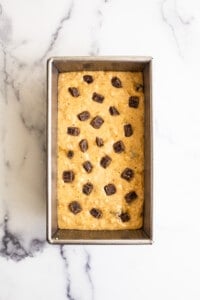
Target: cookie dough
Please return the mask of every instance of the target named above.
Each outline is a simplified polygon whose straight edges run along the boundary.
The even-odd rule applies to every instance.
[[[84,72],[69,72],[59,74],[58,83],[58,122],[57,139],[58,143],[57,156],[57,205],[58,225],[59,229],[107,230],[140,229],[143,223],[144,181],[144,106],[143,77],[141,72],[128,72],[96,71]]]

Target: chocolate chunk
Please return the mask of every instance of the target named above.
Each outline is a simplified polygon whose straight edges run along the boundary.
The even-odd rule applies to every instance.
[[[124,151],[125,149],[124,143],[122,141],[118,141],[113,144],[113,148],[116,153],[120,153]]]
[[[74,180],[75,176],[73,171],[64,171],[63,174],[63,180],[65,183],[70,182],[72,182]]]
[[[93,168],[92,163],[91,165],[90,161],[85,161],[83,164],[83,166],[87,173],[91,173],[91,172]]]
[[[124,125],[124,133],[126,137],[128,137],[132,136],[133,132],[133,130],[131,124],[126,124],[128,125]]]
[[[121,88],[122,86],[121,80],[117,77],[113,77],[111,80],[112,85],[117,88]]]
[[[68,90],[73,97],[77,97],[81,94],[79,94],[79,90],[75,87],[69,87]]]
[[[81,212],[82,211],[81,204],[80,206],[79,202],[75,201],[71,201],[73,202],[69,203],[68,207],[69,209],[73,214],[77,214]]]
[[[67,133],[70,135],[74,136],[78,136],[80,133],[80,129],[77,127],[68,127],[67,129]]]
[[[104,146],[104,143],[102,138],[96,137],[96,143],[98,147],[100,147]]]
[[[102,125],[104,122],[104,121],[100,116],[96,116],[95,119],[94,117],[90,123],[95,129],[99,129]]]
[[[136,83],[135,86],[136,91],[139,92],[143,92],[143,85],[138,83]]]
[[[92,184],[88,182],[89,183],[84,184],[82,190],[82,192],[87,195],[88,195],[92,192],[93,188],[93,184]]]
[[[107,154],[106,156],[102,157],[100,161],[100,164],[103,168],[107,168],[110,164],[112,160]]]
[[[93,82],[93,77],[90,75],[84,75],[83,78],[83,80],[89,84]]]
[[[109,111],[112,116],[119,115],[119,113],[117,109],[113,106],[112,105],[109,109]]]
[[[90,113],[88,111],[84,111],[80,113],[77,115],[77,116],[80,121],[84,121],[90,118]]]
[[[102,95],[95,92],[94,92],[92,96],[92,98],[95,102],[102,103],[104,100],[104,96],[102,96]]]
[[[72,159],[74,155],[74,152],[71,150],[69,150],[67,154],[67,157],[70,159]]]
[[[138,108],[139,102],[139,97],[137,96],[130,96],[129,99],[129,107]]]
[[[116,188],[114,184],[109,184],[105,186],[104,185],[104,189],[107,195],[112,195],[116,193]]]
[[[129,168],[125,168],[123,172],[121,174],[121,178],[122,178],[128,181],[131,181],[134,175],[134,171],[133,170]]]
[[[82,152],[86,152],[88,148],[88,143],[86,139],[84,139],[79,142],[80,149]]]
[[[122,213],[119,215],[119,216],[122,222],[128,222],[130,219],[130,215],[126,212]]]
[[[102,211],[101,210],[96,208],[92,208],[90,211],[90,214],[94,217],[98,219],[102,217]]]
[[[135,191],[132,191],[130,192],[125,195],[125,199],[128,204],[130,204],[132,202],[138,197]]]

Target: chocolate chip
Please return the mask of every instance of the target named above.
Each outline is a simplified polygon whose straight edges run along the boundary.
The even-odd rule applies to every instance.
[[[121,178],[122,178],[128,181],[131,181],[134,175],[134,171],[133,170],[129,168],[125,168],[123,172],[121,174]]]
[[[84,121],[90,118],[90,113],[88,111],[84,111],[80,113],[77,115],[77,116],[80,121]]]
[[[73,202],[69,203],[68,207],[69,209],[73,214],[77,214],[81,212],[82,211],[81,204],[80,206],[79,202],[75,201],[71,201]]]
[[[128,204],[130,204],[132,202],[138,197],[135,191],[132,191],[130,192],[125,195],[125,199]]]
[[[104,143],[102,138],[96,137],[96,143],[98,147],[100,147],[104,146]]]
[[[75,176],[73,171],[64,171],[63,174],[63,180],[65,183],[70,182],[72,182],[74,180]]]
[[[90,123],[95,129],[99,129],[102,125],[104,122],[104,121],[100,116],[96,116],[95,119],[94,117]]]
[[[73,97],[77,97],[81,94],[79,94],[79,90],[75,87],[69,87],[68,90]]]
[[[88,143],[86,139],[84,139],[79,142],[80,149],[82,152],[86,152],[88,148]]]
[[[89,84],[93,82],[93,77],[90,75],[84,75],[83,78],[83,80]]]
[[[112,116],[119,115],[119,113],[117,109],[113,106],[112,105],[109,109],[109,111]]]
[[[102,211],[101,210],[96,208],[92,208],[90,211],[90,214],[94,217],[98,219],[102,217]]]
[[[82,190],[82,192],[87,195],[88,195],[92,192],[93,188],[93,184],[92,184],[88,182],[89,183],[84,184]]]
[[[80,133],[80,129],[77,127],[68,127],[67,129],[67,133],[70,135],[74,136],[78,136]]]
[[[128,125],[124,125],[124,133],[126,137],[128,137],[132,136],[133,132],[133,130],[131,124],[126,124]]]
[[[85,161],[83,164],[83,166],[87,173],[91,173],[91,172],[93,168],[92,163],[91,165],[90,161]]]
[[[139,102],[139,97],[137,96],[130,96],[129,99],[129,107],[138,108]]]
[[[105,186],[104,185],[104,189],[107,195],[112,195],[116,193],[116,188],[114,184],[109,184]]]
[[[120,153],[124,151],[125,149],[124,143],[122,141],[118,141],[113,144],[113,148],[116,153]]]
[[[106,156],[102,157],[100,161],[100,164],[103,168],[107,168],[110,164],[112,160],[107,154]]]
[[[92,96],[92,98],[95,102],[102,103],[104,100],[104,96],[102,96],[102,95],[95,92],[94,92]]]
[[[143,85],[138,83],[136,83],[135,86],[136,91],[139,92],[143,92]]]
[[[130,219],[130,215],[126,212],[122,213],[119,215],[119,216],[122,222],[128,222]]]
[[[70,159],[72,159],[74,155],[74,152],[71,150],[69,150],[67,154],[67,157]]]
[[[117,77],[113,77],[111,80],[112,85],[117,88],[121,88],[122,86],[121,80]]]

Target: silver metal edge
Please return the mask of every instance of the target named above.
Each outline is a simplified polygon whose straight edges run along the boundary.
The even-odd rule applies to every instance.
[[[150,230],[149,239],[151,240],[151,244],[155,243],[154,242],[153,237],[154,230],[153,229],[153,112],[152,85],[152,63],[153,59],[151,57],[151,60],[149,62],[149,75],[150,73],[149,80],[149,102],[150,100],[149,109],[149,116],[150,138],[149,136],[150,150],[150,215],[149,213],[150,219]]]
[[[47,212],[48,212],[47,221],[47,229],[48,227],[47,238],[48,242],[52,244],[82,244],[101,245],[105,244],[110,245],[144,245],[148,244],[150,245],[154,243],[153,236],[153,167],[153,127],[152,118],[153,120],[152,111],[152,62],[153,58],[150,56],[100,56],[96,57],[86,56],[60,56],[58,57],[50,57],[47,61],[47,71],[48,81],[47,79],[48,86],[47,93],[48,97],[47,102],[48,107],[47,112],[48,119],[47,124],[47,143],[48,149],[47,170],[47,174],[48,202],[47,200],[48,205]],[[51,232],[51,210],[50,206],[51,196],[51,137],[51,131],[48,129],[51,128],[51,107],[52,103],[51,92],[52,66],[53,62],[58,60],[87,61],[87,60],[94,61],[118,61],[145,62],[149,62],[151,70],[150,71],[150,114],[151,138],[151,210],[150,215],[151,233],[149,239],[135,240],[84,240],[72,240],[68,241],[64,240],[59,240],[59,241],[52,237]]]
[[[142,62],[148,62],[152,61],[153,58],[150,56],[61,56],[59,57],[55,56],[48,59],[52,62],[62,60],[81,61],[89,60],[92,61],[121,61]]]
[[[150,176],[151,180],[151,201],[150,205],[151,209],[150,214],[150,224],[151,229],[150,238],[153,244],[154,242],[154,201],[153,194],[154,196],[153,190],[154,192],[154,186],[153,184],[154,180],[153,176],[154,174],[153,167],[154,163],[153,158],[154,157],[153,152],[154,151],[153,144],[153,132],[154,128],[153,123],[153,85],[152,78],[153,70],[153,59],[151,59],[149,63],[150,65],[150,130],[151,134],[150,139],[151,146],[150,147],[150,152],[151,158],[150,156],[151,172]]]
[[[59,239],[59,240],[54,239],[52,238],[49,242],[52,244],[57,244],[74,245],[72,244],[81,245],[85,245],[83,244],[92,245],[152,245],[153,241],[150,239],[132,240],[84,240],[72,240],[68,241]]]
[[[51,234],[51,217],[52,219],[51,210],[51,199],[52,195],[51,190],[51,175],[52,171],[51,162],[51,107],[52,103],[51,92],[52,70],[52,65],[54,60],[55,59],[51,58],[47,60],[47,239],[49,243],[53,243],[53,240]]]

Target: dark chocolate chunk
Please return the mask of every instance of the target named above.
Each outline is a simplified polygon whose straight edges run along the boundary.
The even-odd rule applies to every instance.
[[[90,161],[85,161],[83,164],[83,166],[87,173],[91,173],[91,172],[93,168],[93,167]]]
[[[104,96],[102,96],[102,95],[95,92],[94,92],[92,96],[92,98],[95,102],[102,103],[104,100]]]
[[[93,82],[93,77],[90,75],[84,75],[83,78],[83,80],[89,84]]]
[[[113,148],[116,153],[120,153],[124,151],[125,149],[124,143],[122,141],[118,141],[113,144]]]
[[[95,129],[99,129],[102,125],[104,122],[104,121],[100,116],[96,116],[95,119],[94,117],[90,123]]]
[[[124,133],[126,137],[128,137],[132,136],[133,132],[133,130],[131,124],[127,124],[125,125],[124,126]]]
[[[70,182],[72,182],[73,181],[75,176],[73,171],[64,171],[63,174],[63,180],[65,183]]]
[[[82,190],[82,192],[87,195],[88,195],[92,192],[93,188],[93,184],[92,184],[88,182],[89,183],[84,184]]]
[[[104,143],[102,138],[96,137],[96,143],[98,147],[100,147],[104,146]]]
[[[109,184],[105,186],[104,185],[104,189],[107,195],[112,195],[116,193],[116,188],[114,184]]]
[[[112,105],[109,109],[109,111],[112,116],[119,115],[119,113],[117,109],[113,106]]]
[[[78,136],[80,133],[80,129],[77,127],[68,127],[67,129],[67,133],[70,135],[74,136]]]
[[[130,192],[125,195],[125,199],[128,204],[130,204],[132,202],[138,197],[135,191],[132,191]]]
[[[103,168],[107,168],[110,164],[112,160],[107,154],[106,156],[102,157],[100,161],[100,164]]]
[[[130,215],[126,212],[122,213],[119,215],[119,216],[122,222],[128,222],[130,219]]]
[[[84,111],[80,113],[77,115],[77,116],[80,121],[84,121],[90,118],[90,113],[88,111]]]
[[[71,150],[70,149],[67,153],[67,157],[70,159],[72,159],[74,155],[74,152]]]
[[[86,152],[88,148],[88,143],[86,139],[84,139],[79,142],[80,149],[82,152]]]
[[[113,77],[111,80],[112,85],[117,88],[121,88],[122,86],[121,80],[117,77]]]
[[[75,87],[69,87],[68,90],[70,94],[74,97],[78,97],[80,94],[79,95],[79,90]]]
[[[131,181],[134,175],[134,171],[133,170],[129,168],[125,168],[123,172],[121,174],[121,178],[122,178],[128,181]]]
[[[129,99],[129,107],[138,108],[139,102],[139,97],[137,96],[130,96]]]
[[[77,214],[81,212],[82,210],[82,208],[80,204],[78,203],[80,202],[75,201],[71,201],[73,202],[69,203],[68,207],[70,211],[74,214]]]
[[[102,217],[102,211],[101,210],[96,208],[92,208],[90,211],[90,214],[94,217],[98,219]]]
[[[143,92],[143,85],[138,83],[136,83],[135,86],[136,91],[139,92]]]

